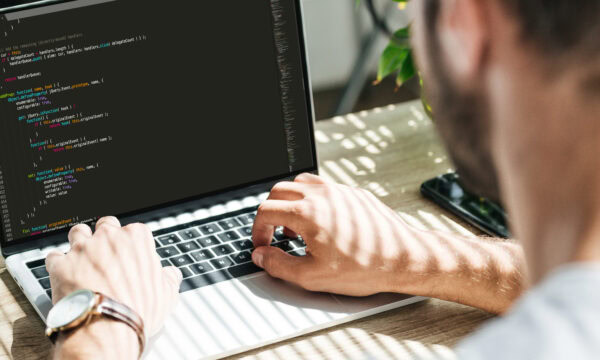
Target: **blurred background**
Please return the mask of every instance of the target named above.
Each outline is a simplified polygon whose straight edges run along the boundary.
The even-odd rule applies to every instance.
[[[413,79],[397,89],[393,77],[386,79],[379,85],[373,85],[376,75],[379,57],[388,42],[386,35],[376,29],[364,1],[348,0],[302,0],[305,11],[305,20],[307,32],[307,44],[314,96],[316,119],[321,120],[334,116],[419,98],[419,85],[417,79]],[[374,0],[374,5],[381,18],[385,18],[391,29],[399,29],[407,24],[410,11],[399,11],[396,3],[390,0]]]

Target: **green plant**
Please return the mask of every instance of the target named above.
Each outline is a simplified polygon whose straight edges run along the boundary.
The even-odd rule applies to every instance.
[[[401,86],[407,81],[414,77],[417,73],[413,59],[412,53],[412,49],[410,45],[410,25],[394,32],[389,43],[383,52],[380,58],[378,69],[376,84],[380,83],[383,79],[395,73],[397,87]],[[399,7],[404,10],[408,0],[392,0],[398,3]]]
[[[380,57],[377,75],[377,78],[374,83],[376,85],[389,76],[395,74],[395,80],[397,88],[401,86],[416,75],[420,75],[415,65],[410,40],[410,34],[411,24],[405,27],[396,31],[392,34],[387,28],[382,20],[378,19],[374,11],[372,0],[367,0],[374,21],[379,28],[389,35],[390,41]],[[421,99],[425,111],[432,120],[433,118],[433,110],[422,93]],[[405,10],[408,0],[391,0],[398,3],[398,9]],[[419,76],[421,90],[423,90],[423,79]]]

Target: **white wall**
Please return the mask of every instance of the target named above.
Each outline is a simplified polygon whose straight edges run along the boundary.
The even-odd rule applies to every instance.
[[[307,34],[307,46],[311,70],[311,75],[314,89],[326,88],[335,86],[346,81],[359,48],[359,42],[356,33],[354,0],[303,0],[305,14],[304,18]]]
[[[314,91],[341,86],[347,82],[355,60],[359,52],[362,39],[372,28],[371,22],[364,5],[356,7],[356,0],[302,0],[305,12],[304,19],[307,31],[307,45]],[[394,27],[404,25],[407,21],[403,13],[394,9],[390,21],[390,26]],[[382,35],[377,46],[377,52],[371,57],[371,67],[375,73],[378,54],[382,51],[388,41]],[[383,10],[392,0],[377,0],[376,4]]]

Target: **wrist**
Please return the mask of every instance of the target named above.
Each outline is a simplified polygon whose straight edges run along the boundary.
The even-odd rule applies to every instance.
[[[137,335],[133,329],[125,323],[105,318],[94,318],[89,323],[71,331],[60,334],[57,339],[54,355],[55,358],[62,359],[126,359],[130,360],[139,358],[139,348]]]
[[[437,298],[480,308],[493,313],[501,313],[507,310],[524,289],[525,283],[524,255],[520,246],[511,242],[481,238],[469,238],[445,233],[426,231],[417,231],[414,236],[419,245],[408,249],[397,262],[395,270],[396,276],[391,283],[394,292]]]

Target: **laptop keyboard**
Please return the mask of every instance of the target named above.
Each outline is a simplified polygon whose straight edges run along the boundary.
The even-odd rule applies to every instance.
[[[189,291],[220,282],[252,274],[263,270],[252,264],[251,253],[254,247],[251,239],[252,227],[256,213],[255,209],[250,210],[246,209],[237,212],[156,231],[154,233],[157,252],[161,260],[162,266],[177,266],[181,271],[184,277],[179,292]],[[306,245],[301,238],[295,239],[287,238],[283,233],[282,228],[277,228],[271,245],[278,247],[294,256],[306,256]],[[51,299],[50,282],[43,258],[26,264]]]

